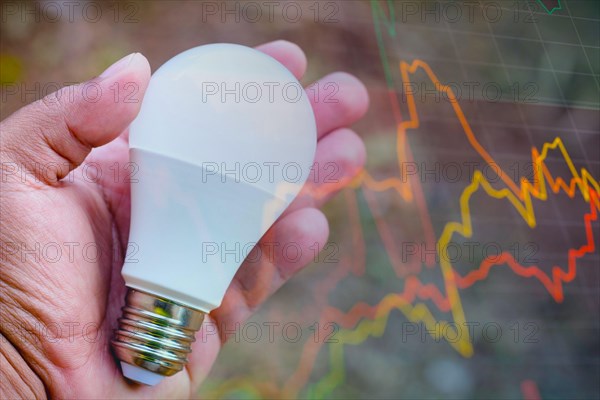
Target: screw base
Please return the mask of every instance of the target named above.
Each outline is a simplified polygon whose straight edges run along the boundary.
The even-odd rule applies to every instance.
[[[128,365],[142,368],[152,373],[164,376],[170,376],[182,370],[187,362],[187,354],[191,352],[191,345],[195,340],[194,335],[201,327],[205,313],[164,298],[158,297],[129,287],[122,316],[119,320],[119,327],[115,332],[112,344],[117,358]],[[148,384],[146,379],[135,379],[135,375],[128,378]]]

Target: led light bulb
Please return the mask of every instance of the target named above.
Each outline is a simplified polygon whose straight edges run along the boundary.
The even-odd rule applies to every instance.
[[[130,127],[130,159],[134,166],[131,187],[131,224],[128,250],[122,273],[128,288],[126,304],[112,343],[125,377],[151,386],[183,369],[196,332],[201,326],[204,314],[218,307],[243,258],[243,250],[256,243],[296,196],[307,178],[314,159],[316,144],[316,125],[311,106],[300,84],[286,68],[269,56],[247,47],[230,44],[214,44],[194,48],[172,58],[152,75],[138,116]]]

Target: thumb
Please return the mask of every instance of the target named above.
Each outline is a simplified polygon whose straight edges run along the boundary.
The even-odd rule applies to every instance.
[[[22,168],[40,180],[47,183],[57,182],[82,163],[92,149],[110,142],[126,129],[139,112],[141,102],[150,78],[150,67],[146,58],[139,53],[133,53],[123,58],[112,65],[99,76],[81,84],[65,87],[17,111],[0,124],[0,153],[3,164],[8,162],[17,164],[17,168]],[[3,166],[2,170],[10,169]]]

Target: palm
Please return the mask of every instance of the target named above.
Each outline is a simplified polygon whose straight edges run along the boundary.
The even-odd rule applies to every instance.
[[[203,335],[204,340],[195,342],[186,370],[152,387],[133,384],[124,379],[111,351],[110,340],[124,301],[125,286],[120,274],[129,232],[130,205],[128,171],[128,144],[126,131],[114,140],[98,138],[84,140],[96,147],[82,164],[61,181],[54,184],[12,182],[1,191],[3,205],[11,205],[2,216],[3,223],[18,221],[18,228],[1,236],[2,241],[42,245],[41,259],[20,260],[14,257],[3,266],[2,301],[10,306],[8,315],[17,322],[32,321],[44,328],[33,344],[16,335],[7,335],[54,397],[86,398],[192,397],[214,362],[224,339],[220,334]],[[292,262],[279,257],[263,257],[258,264],[242,265],[227,292],[221,307],[207,317],[200,336],[208,323],[218,327],[233,327],[244,320],[295,272],[310,261],[312,252],[307,249],[316,242],[324,245],[328,232],[326,220],[315,208],[329,197],[312,198],[305,190],[264,237],[271,242],[275,237],[282,243],[294,241],[307,250],[301,258]],[[365,113],[368,100],[364,87],[354,78],[344,74],[331,74],[327,83],[337,83],[339,101],[327,104],[313,101],[319,137],[315,162],[322,166],[335,162],[339,167],[335,178],[344,179],[355,174],[364,162],[364,147],[356,134],[344,127],[359,119]],[[131,120],[122,115],[121,125],[95,105],[89,109],[85,103],[82,110],[74,110],[65,124],[70,129],[63,134],[71,140],[73,130],[82,136],[92,135],[94,128],[107,130],[109,125],[126,126]],[[281,62],[300,79],[305,67],[302,52],[288,43],[274,42],[259,48]],[[24,111],[3,122],[3,131],[10,131],[3,148],[14,147],[13,136],[23,141],[39,136],[40,128],[22,133],[30,119]],[[145,85],[144,78],[130,74],[120,78],[136,79]],[[59,140],[49,147],[64,149],[64,143]],[[318,176],[332,178],[327,170]],[[311,185],[322,186],[323,182],[313,180]],[[19,159],[16,152],[5,159]],[[98,112],[94,118],[84,112]],[[56,256],[57,245],[62,253]]]
[[[109,342],[112,332],[116,325],[124,298],[125,286],[120,273],[127,241],[129,224],[129,183],[122,167],[128,164],[128,143],[122,136],[109,144],[94,151],[85,164],[74,170],[63,185],[43,193],[33,192],[34,196],[43,196],[39,203],[42,208],[54,208],[56,216],[69,216],[59,221],[51,219],[38,229],[59,243],[74,243],[73,258],[61,257],[60,261],[50,266],[59,276],[56,286],[46,286],[44,290],[50,290],[49,296],[62,302],[57,308],[64,311],[58,315],[50,313],[50,319],[41,322],[46,326],[61,326],[63,337],[51,344],[48,354],[56,356],[52,363],[72,372],[69,394],[84,398],[102,392],[111,398],[140,397],[143,392],[154,392],[153,396],[163,397],[167,394],[176,397],[190,396],[190,386],[189,374],[180,373],[158,389],[126,383],[111,353]],[[98,177],[93,171],[102,171],[102,177]],[[75,327],[72,332],[66,333],[69,326]],[[105,393],[109,387],[112,393]]]

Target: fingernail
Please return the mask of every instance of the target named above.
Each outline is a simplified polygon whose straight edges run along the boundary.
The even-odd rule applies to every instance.
[[[124,57],[116,62],[106,69],[103,73],[98,76],[101,78],[106,78],[115,74],[129,66],[137,53],[133,53]]]

